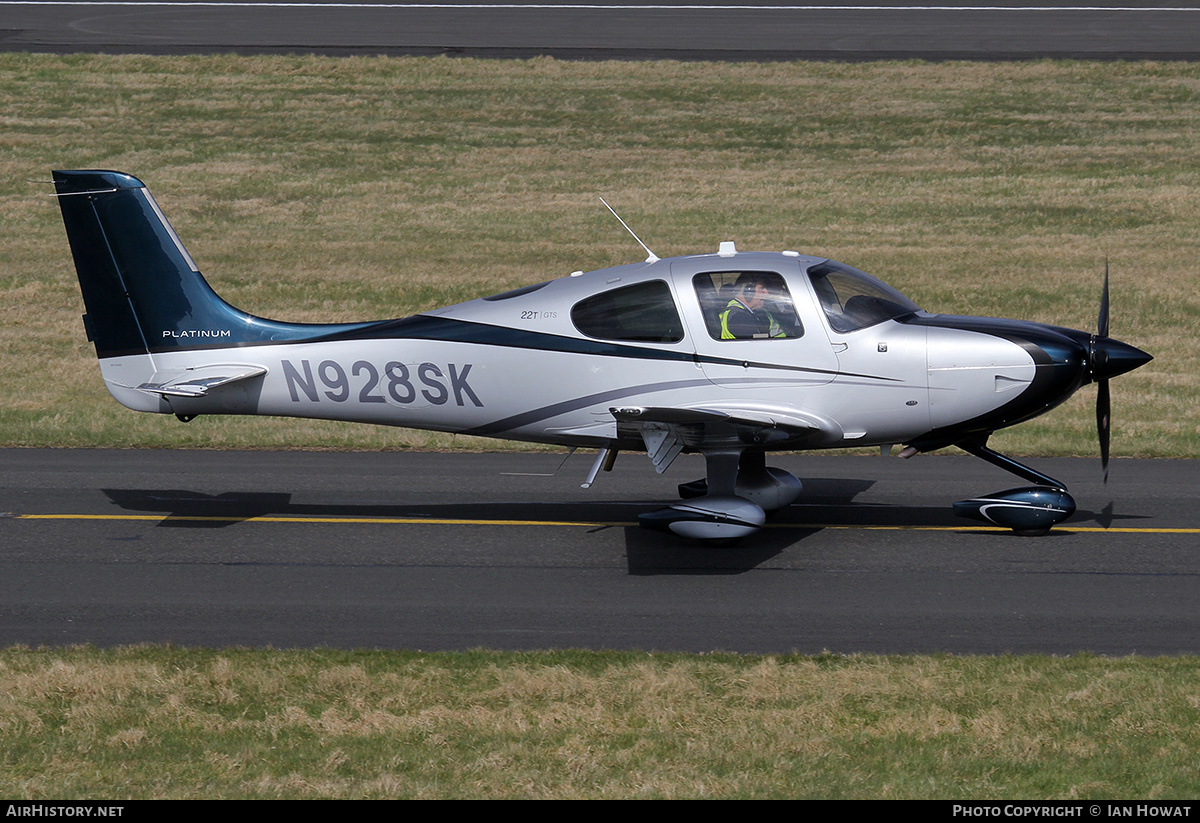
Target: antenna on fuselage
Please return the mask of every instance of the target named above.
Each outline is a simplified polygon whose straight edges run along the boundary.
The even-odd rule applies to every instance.
[[[648,253],[647,263],[652,263],[656,262],[660,259],[638,236],[609,204],[605,201],[603,197],[598,198],[629,233],[642,247]]]

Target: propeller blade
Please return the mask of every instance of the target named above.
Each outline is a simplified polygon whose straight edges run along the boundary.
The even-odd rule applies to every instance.
[[[1098,331],[1097,333],[1099,337],[1109,337],[1109,264],[1106,258],[1105,269],[1105,277],[1099,316],[1098,321]]]
[[[1111,410],[1109,384],[1109,380],[1100,380],[1098,384],[1098,390],[1096,412],[1097,428],[1104,483],[1107,484],[1108,478],[1108,467],[1110,447],[1111,417]]]

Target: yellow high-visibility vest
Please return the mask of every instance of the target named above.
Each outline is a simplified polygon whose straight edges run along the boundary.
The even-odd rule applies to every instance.
[[[721,339],[737,339],[728,326],[728,322],[731,311],[738,309],[750,312],[751,310],[735,298],[728,303],[727,308],[720,314],[721,326]],[[771,313],[766,312],[769,323],[768,331],[766,336],[772,338],[787,337],[781,326]]]

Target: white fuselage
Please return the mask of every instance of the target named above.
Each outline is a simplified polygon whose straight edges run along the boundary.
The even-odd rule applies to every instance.
[[[901,443],[934,429],[986,414],[1011,400],[1033,382],[1037,366],[1022,346],[989,334],[887,320],[852,332],[835,331],[804,273],[812,259],[793,255],[744,253],[729,257],[706,255],[627,266],[559,279],[520,295],[475,300],[426,313],[431,323],[487,331],[471,340],[393,336],[176,350],[102,359],[101,367],[108,388],[119,401],[133,409],[180,414],[258,414],[342,420],[571,445],[599,445],[618,437],[613,406],[741,409],[752,415],[801,420],[825,432],[819,448]],[[785,339],[722,340],[709,333],[694,278],[704,272],[748,269],[773,271],[785,280],[803,334]],[[590,296],[650,279],[667,283],[684,328],[679,340],[609,342],[583,334],[572,321],[572,307]],[[262,377],[220,386],[198,397],[165,396],[137,388],[179,373],[201,372],[228,364],[265,368]]]

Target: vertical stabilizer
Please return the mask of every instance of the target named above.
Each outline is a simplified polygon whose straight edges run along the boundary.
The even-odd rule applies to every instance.
[[[206,282],[146,187],[134,177],[113,170],[53,171],[54,181],[87,312],[84,323],[100,358],[173,351],[305,340],[370,324],[325,325],[286,323],[259,318],[236,309],[221,299]]]

